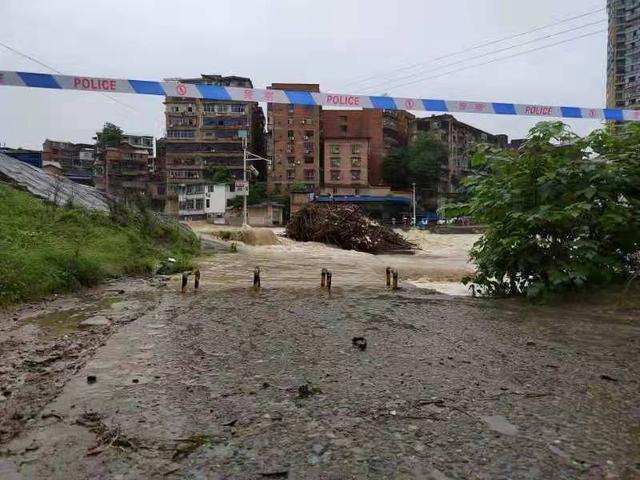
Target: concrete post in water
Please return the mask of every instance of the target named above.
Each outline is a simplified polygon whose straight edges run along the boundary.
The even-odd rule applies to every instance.
[[[321,288],[324,288],[326,284],[326,279],[328,270],[326,268],[322,268],[321,273]]]
[[[258,266],[256,266],[254,270],[253,283],[254,288],[260,288],[261,285],[260,280],[260,267]]]
[[[183,272],[182,274],[181,285],[181,293],[185,293],[186,291],[187,284],[188,280],[188,274],[187,272]]]
[[[195,280],[194,281],[194,289],[197,290],[198,290],[200,281],[200,277],[201,275],[199,269],[196,269],[194,275]]]
[[[326,274],[326,286],[329,292],[330,290],[331,292],[332,278],[332,273],[329,271],[327,271]]]
[[[392,288],[393,290],[397,290],[398,288],[398,271],[395,269],[393,269],[392,272],[392,280],[393,278]]]
[[[391,285],[391,271],[392,271],[391,267],[387,266],[385,272],[386,287],[390,287]]]
[[[472,284],[471,287],[472,297],[475,298],[476,296],[476,291],[475,284]]]

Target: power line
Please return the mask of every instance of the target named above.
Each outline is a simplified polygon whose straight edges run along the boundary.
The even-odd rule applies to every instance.
[[[391,86],[390,88],[397,88],[417,83],[421,81],[440,77],[461,71],[509,59],[526,54],[552,47],[566,43],[602,33],[607,31],[607,29],[603,29],[585,34],[535,48],[516,53],[512,55],[501,57],[484,62],[479,63],[466,66],[439,74],[425,77],[401,84]]]
[[[589,27],[606,22],[606,20],[599,20],[561,31],[546,35],[530,40],[495,50],[476,56],[465,59],[463,59],[436,67],[432,71],[442,70],[452,66],[490,56],[527,45],[545,40]],[[386,88],[391,83],[416,77],[424,73],[422,70],[405,76],[375,84],[366,89],[370,90],[381,87]]]
[[[42,66],[52,71],[61,75],[65,75],[64,73],[53,67],[39,60],[32,56],[18,50],[0,41],[0,45],[6,49],[18,55]],[[119,104],[136,112],[141,114],[142,112],[131,106],[125,103],[106,93],[102,93],[105,97]]]
[[[439,56],[426,61],[413,64],[404,67],[400,67],[389,71],[384,71],[362,79],[349,82],[342,86],[345,87],[356,84],[366,83],[369,80],[395,73],[413,69],[417,66],[428,64],[433,62],[479,49],[508,40],[517,38],[542,30],[601,12],[606,8],[601,8],[596,10],[591,11],[578,15],[570,17],[523,32],[511,35],[470,47]]]

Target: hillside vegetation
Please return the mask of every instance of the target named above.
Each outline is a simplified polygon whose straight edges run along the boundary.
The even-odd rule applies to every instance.
[[[133,211],[118,207],[110,215],[72,207],[56,207],[6,184],[0,183],[0,306],[43,296],[51,293],[69,291],[84,286],[93,286],[105,279],[119,276],[148,274],[162,268],[167,272],[189,268],[193,257],[199,250],[199,240],[194,234],[172,222],[163,221],[153,213],[144,209]],[[175,257],[176,263],[167,263],[167,257]]]

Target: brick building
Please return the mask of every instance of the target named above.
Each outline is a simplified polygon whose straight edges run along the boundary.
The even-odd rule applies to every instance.
[[[414,116],[408,112],[401,111],[370,109],[362,110],[322,110],[322,135],[326,144],[329,139],[333,140],[338,139],[360,141],[365,138],[368,144],[366,158],[362,158],[363,167],[366,171],[362,177],[367,179],[367,186],[384,186],[382,167],[385,156],[392,150],[407,145],[413,136],[414,122]],[[325,186],[337,187],[335,183],[327,173],[330,169],[329,152],[325,145],[324,152],[324,178]],[[350,176],[342,178],[350,181]],[[343,186],[348,186],[349,182]]]
[[[324,137],[324,188],[333,194],[359,194],[361,190],[369,186],[368,174],[369,138],[336,138]]]
[[[416,124],[418,132],[430,132],[440,139],[447,145],[449,154],[447,169],[443,176],[439,191],[447,196],[455,196],[458,192],[463,178],[471,173],[471,159],[475,146],[482,143],[488,143],[503,148],[507,147],[508,139],[506,135],[494,135],[462,122],[449,114],[443,114],[417,119]]]
[[[204,192],[206,183],[204,176],[205,168],[216,166],[229,168],[235,178],[242,178],[243,160],[243,136],[247,137],[248,150],[260,155],[264,155],[264,115],[261,107],[255,102],[172,97],[166,97],[165,104],[166,129],[167,135],[163,142],[162,153],[164,157],[161,164],[165,170],[168,203],[177,203],[177,205],[168,205],[166,210],[182,216],[198,217],[206,214],[201,202],[186,202],[187,190],[191,196],[194,192]],[[245,77],[213,75],[203,75],[199,78],[179,79],[181,83],[253,88],[251,80]],[[157,154],[159,162],[161,154]]]
[[[76,144],[69,142],[52,141],[48,139],[43,143],[42,162],[50,164],[59,164],[62,169],[63,175],[73,181],[88,185],[93,185],[93,171],[95,159],[95,146],[88,144]]]
[[[100,157],[95,163],[95,184],[96,188],[117,199],[125,201],[133,196],[138,195],[144,196],[148,194],[149,168],[149,151],[144,148],[136,148],[127,143],[123,142],[120,147],[108,147],[101,153]]]
[[[268,149],[272,155],[272,169],[269,176],[268,192],[276,195],[287,194],[294,183],[302,183],[308,191],[316,191],[320,184],[321,176],[320,161],[321,157],[320,146],[320,119],[321,107],[315,106],[279,104],[269,103],[268,108],[268,122],[269,136],[271,144]],[[273,83],[269,88],[273,89],[293,91],[306,91],[319,92],[319,84],[313,84]]]

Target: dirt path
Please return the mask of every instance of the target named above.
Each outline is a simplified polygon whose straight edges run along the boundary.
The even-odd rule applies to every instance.
[[[332,258],[319,253],[306,265],[296,264],[296,252],[243,248],[238,255],[217,255],[202,261],[203,285],[198,293],[179,294],[176,278],[168,282],[139,280],[124,282],[125,293],[100,291],[90,300],[73,296],[58,300],[60,308],[94,305],[87,314],[111,317],[111,326],[52,333],[44,351],[38,352],[33,338],[44,339],[46,327],[29,332],[31,321],[3,317],[2,357],[15,391],[0,404],[25,412],[17,424],[26,427],[15,439],[6,433],[0,451],[0,478],[242,478],[283,478],[558,479],[640,479],[640,410],[638,406],[640,335],[639,308],[626,303],[594,302],[562,308],[532,306],[513,301],[492,301],[443,295],[410,287],[394,293],[379,285],[378,263],[331,252]],[[332,295],[318,288],[317,263],[330,263],[335,272]],[[263,270],[263,288],[258,293],[248,288],[255,263],[269,259],[274,267]],[[351,344],[354,337],[366,338],[365,351]],[[37,394],[42,378],[51,387]],[[33,357],[47,360],[31,368]],[[7,350],[13,360],[4,362]]]

